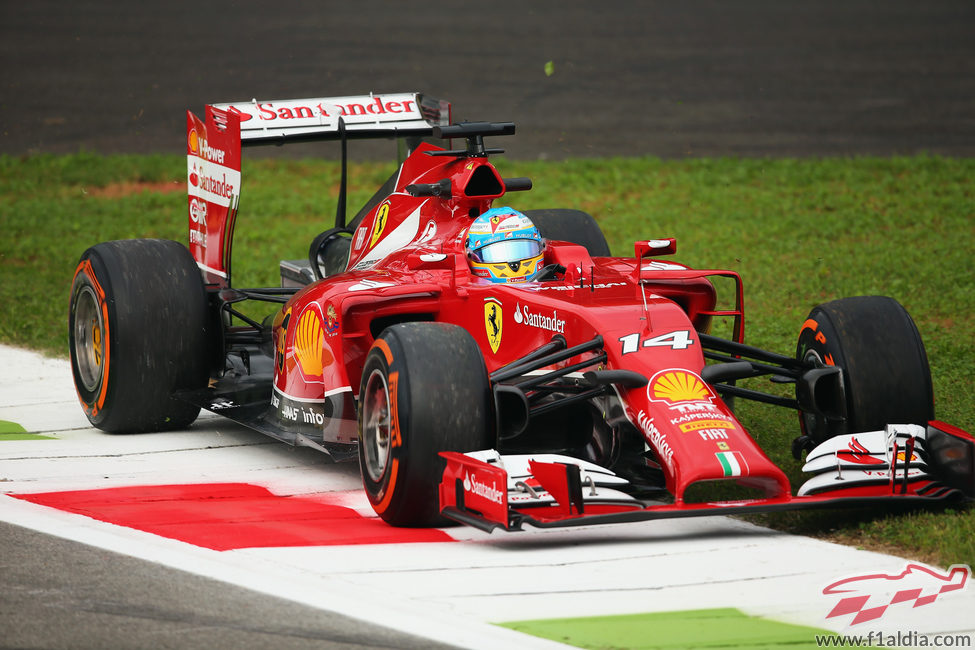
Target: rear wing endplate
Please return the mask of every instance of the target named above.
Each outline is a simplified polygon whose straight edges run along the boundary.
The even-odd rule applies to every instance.
[[[209,286],[229,287],[232,239],[241,185],[241,146],[309,141],[339,140],[343,142],[343,178],[339,201],[342,226],[344,225],[345,143],[346,138],[370,138],[421,137],[433,135],[433,128],[450,124],[450,103],[415,93],[399,93],[342,97],[242,102],[207,105],[203,120],[187,110],[187,170],[189,249]]]

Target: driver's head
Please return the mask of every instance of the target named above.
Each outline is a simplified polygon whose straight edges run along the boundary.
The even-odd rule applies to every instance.
[[[502,207],[489,210],[476,218],[469,228],[465,246],[470,266],[474,274],[494,282],[525,282],[534,278],[542,263],[544,243],[538,230],[527,216],[512,208]]]

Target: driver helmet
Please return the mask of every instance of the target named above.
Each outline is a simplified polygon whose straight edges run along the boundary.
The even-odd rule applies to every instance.
[[[489,209],[475,219],[468,230],[465,247],[470,267],[474,274],[496,283],[517,283],[531,281],[540,269],[543,257],[544,242],[537,228],[525,214],[508,207]]]

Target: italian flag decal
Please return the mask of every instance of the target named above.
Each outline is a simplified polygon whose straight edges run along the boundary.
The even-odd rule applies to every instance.
[[[719,452],[715,454],[722,467],[725,477],[740,476],[747,471],[747,466],[741,452],[728,451],[726,452]]]

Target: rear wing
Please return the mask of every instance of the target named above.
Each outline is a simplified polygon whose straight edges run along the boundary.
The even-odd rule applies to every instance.
[[[244,146],[269,143],[274,144],[291,141],[340,139],[341,135],[339,123],[341,117],[348,137],[373,138],[413,135],[422,136],[431,135],[433,126],[447,126],[450,122],[450,103],[416,93],[285,100],[261,102],[257,101],[217,104],[212,107],[222,111],[236,110],[240,115],[240,138]]]
[[[245,146],[339,139],[343,142],[343,180],[346,160],[344,143],[347,138],[423,137],[432,135],[434,127],[450,125],[450,103],[416,93],[400,93],[326,98],[241,102],[207,105],[203,121],[187,110],[187,173],[189,248],[208,284],[229,288],[232,238],[241,185],[241,147]]]

